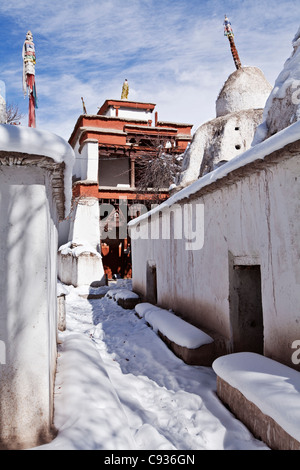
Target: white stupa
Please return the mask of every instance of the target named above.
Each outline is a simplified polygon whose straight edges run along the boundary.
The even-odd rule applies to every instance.
[[[195,133],[191,143],[184,155],[182,171],[179,183],[180,187],[187,186],[200,177],[247,150],[251,146],[256,129],[261,123],[263,119],[263,110],[272,88],[260,69],[256,67],[241,67],[230,75],[220,92],[216,102],[216,118],[200,126]]]
[[[300,120],[300,27],[292,42],[293,48],[291,56],[287,59],[281,72],[275,82],[274,87],[267,101],[264,111],[262,124],[257,128],[252,145],[259,143],[294,123]]]
[[[271,91],[271,86],[260,69],[252,66],[241,67],[229,76],[220,92],[216,102],[216,116],[218,117],[245,110],[252,109],[263,109]]]
[[[243,67],[240,62],[232,37],[232,29],[230,33],[226,32],[226,35],[231,34],[231,49],[237,69],[229,76],[221,90],[216,101],[216,118],[201,125],[195,133],[191,143],[184,154],[182,170],[178,183],[177,189],[187,186],[200,177],[247,150],[251,146],[256,128],[261,124],[263,117],[263,110],[272,88],[259,68],[251,66]]]

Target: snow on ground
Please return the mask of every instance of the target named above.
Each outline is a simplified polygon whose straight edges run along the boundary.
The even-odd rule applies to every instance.
[[[59,334],[61,342],[59,352],[55,391],[55,424],[58,429],[58,436],[49,444],[37,448],[41,450],[69,449],[74,450],[88,449],[141,450],[260,450],[269,449],[263,443],[255,439],[243,424],[236,419],[216,397],[216,376],[212,368],[187,365],[173,354],[151,328],[146,323],[145,319],[137,317],[134,310],[125,310],[109,295],[99,299],[85,299],[83,289],[65,286],[68,292],[66,298],[67,320],[67,330]],[[101,287],[103,293],[107,292],[108,287]]]

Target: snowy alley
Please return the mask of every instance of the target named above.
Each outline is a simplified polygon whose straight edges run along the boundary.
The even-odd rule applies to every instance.
[[[107,296],[89,301],[84,295],[84,289],[65,286],[66,290],[67,330],[61,333],[55,391],[55,425],[58,430],[57,437],[50,443],[36,448],[43,450],[171,450],[268,450],[262,442],[255,439],[243,424],[236,419],[216,397],[216,376],[211,368],[187,365],[173,354],[144,320],[137,317],[134,310],[125,310]],[[104,294],[110,287],[100,287]]]

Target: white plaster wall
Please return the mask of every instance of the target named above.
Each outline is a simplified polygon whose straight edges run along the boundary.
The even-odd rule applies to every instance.
[[[98,141],[94,141],[92,142],[88,142],[84,144],[82,151],[83,158],[87,158],[87,168],[86,177],[81,179],[86,179],[90,181],[94,181],[97,182],[98,180],[98,172],[99,158],[98,145]]]
[[[83,240],[87,242],[98,252],[100,248],[100,222],[99,224],[100,217],[99,202],[97,198],[85,197],[75,201],[74,208],[70,218],[70,226],[68,240],[74,242]]]
[[[56,212],[51,198],[50,188],[45,171],[38,168],[22,167],[2,167],[0,171],[0,338],[6,345],[6,364],[0,366],[0,439],[12,441],[14,445],[35,445],[42,439],[49,439],[53,409],[53,390],[56,354],[56,256],[52,257],[57,247]]]
[[[263,110],[260,109],[235,112],[212,120],[204,124],[198,128],[194,135],[190,145],[185,152],[179,181],[179,185],[183,187],[190,184],[206,173],[215,169],[219,162],[231,160],[251,147],[256,128],[262,121]]]
[[[87,250],[77,255],[75,252],[66,254],[60,251],[58,254],[58,278],[64,283],[68,285],[72,285],[76,287],[81,286],[88,286],[97,281],[101,285],[105,285],[105,278],[101,255],[92,251]]]
[[[258,259],[261,266],[264,327],[264,346],[266,355],[290,364],[292,351],[292,342],[300,338],[299,334],[300,312],[300,269],[299,265],[300,249],[299,242],[300,224],[299,220],[300,172],[299,155],[276,165],[266,167],[266,169],[241,178],[238,182],[224,186],[200,198],[196,197],[194,203],[204,203],[205,210],[204,221],[205,232],[204,245],[201,250],[186,251],[184,240],[132,240],[133,250],[133,290],[146,296],[146,268],[147,260],[155,260],[157,267],[158,304],[164,307],[172,308],[193,323],[223,336],[230,349],[231,331],[229,316],[229,253],[234,257],[245,257],[256,265]],[[142,221],[140,226],[145,228],[147,221]]]
[[[50,392],[50,404],[49,402],[50,423],[52,423],[54,418],[54,390],[56,369],[57,347],[57,331],[58,317],[57,294],[57,258],[58,236],[59,218],[55,201],[53,197],[51,183],[50,179],[46,176],[45,181],[46,190],[47,220],[47,231],[48,235],[47,248],[47,284],[48,294],[47,298],[48,308],[49,334],[49,370]]]
[[[122,108],[122,106],[119,110],[118,117],[125,118],[143,120],[152,120],[152,112],[148,111],[149,112],[142,110],[135,109],[137,110],[128,110],[128,108]]]
[[[86,161],[83,156],[79,153],[79,142],[77,141],[74,147],[75,159],[75,160],[73,168],[73,176],[77,179],[84,179],[81,175],[86,173]]]
[[[60,246],[68,242],[69,237],[70,225],[70,219],[72,212],[67,217],[67,218],[59,222],[58,231],[58,246]]]
[[[147,120],[147,121],[152,119],[152,112],[150,111],[146,111],[142,109],[129,109],[126,107],[120,107],[118,111],[118,117],[123,118],[135,119],[142,120]],[[116,117],[116,111],[111,105],[107,111],[105,115],[109,117]]]
[[[76,286],[85,285],[89,285],[93,282],[97,281],[98,283],[105,284],[105,278],[100,245],[100,217],[99,202],[97,198],[86,197],[76,200],[74,208],[70,216],[70,226],[68,238],[68,243],[61,246],[58,251],[58,277],[63,283]]]
[[[98,140],[91,140],[84,143],[79,152],[80,147],[78,141],[74,147],[75,157],[75,161],[73,169],[73,175],[76,179],[93,181],[96,182],[98,181],[98,164],[99,160],[98,149]]]

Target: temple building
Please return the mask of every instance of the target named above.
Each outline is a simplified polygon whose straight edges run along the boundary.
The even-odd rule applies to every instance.
[[[83,114],[79,116],[69,140],[75,152],[76,159],[73,172],[73,200],[78,201],[87,198],[96,198],[99,202],[100,220],[101,251],[105,272],[109,279],[113,275],[131,277],[131,262],[129,241],[127,237],[127,222],[142,212],[145,207],[150,208],[153,203],[164,202],[169,196],[169,187],[175,181],[168,181],[158,188],[154,181],[149,181],[147,187],[142,182],[148,163],[155,158],[163,159],[171,156],[180,160],[192,138],[191,134],[192,124],[169,122],[159,120],[154,103],[132,101],[128,100],[128,82],[124,81],[121,99],[107,99],[99,109],[96,115],[87,114],[84,105]],[[71,233],[69,240],[73,239]]]

